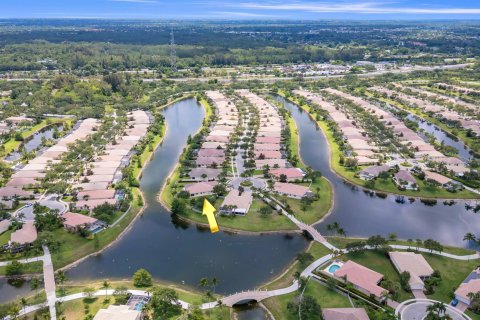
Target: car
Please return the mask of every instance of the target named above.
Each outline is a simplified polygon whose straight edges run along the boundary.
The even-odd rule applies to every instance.
[[[25,207],[29,207],[33,206],[33,203],[29,203],[31,202],[27,203],[26,203]]]
[[[453,299],[451,302],[451,304],[453,307],[457,306],[459,301],[457,299]]]

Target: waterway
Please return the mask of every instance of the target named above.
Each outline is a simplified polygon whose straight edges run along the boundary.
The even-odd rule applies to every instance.
[[[297,125],[300,141],[300,154],[305,164],[321,172],[332,183],[335,193],[334,197],[335,205],[330,215],[321,223],[315,227],[323,234],[328,235],[326,225],[336,221],[347,231],[347,236],[356,237],[366,237],[377,234],[384,236],[394,232],[401,239],[426,239],[431,238],[439,241],[444,244],[459,246],[467,246],[463,239],[464,233],[480,231],[480,215],[466,210],[464,201],[460,201],[451,206],[445,206],[440,200],[436,206],[428,206],[418,201],[411,203],[398,204],[395,200],[395,196],[389,196],[384,199],[367,194],[359,188],[347,184],[329,168],[329,162],[330,158],[327,141],[321,130],[313,120],[302,109],[280,97],[275,98],[290,111]]]
[[[27,153],[41,146],[42,138],[49,140],[53,139],[53,135],[56,127],[58,131],[63,131],[63,125],[55,125],[49,126],[39,131],[32,135],[20,145],[19,150],[21,149],[22,145]],[[18,151],[14,151],[4,158],[7,161],[15,161],[21,158],[22,154]]]
[[[220,282],[216,289],[220,293],[230,293],[256,287],[276,275],[286,267],[299,252],[305,249],[308,243],[302,235],[271,234],[259,236],[231,234],[224,232],[212,234],[207,230],[198,228],[193,224],[177,223],[157,200],[157,196],[165,180],[177,162],[180,154],[185,145],[189,134],[193,134],[200,128],[204,115],[204,110],[195,100],[189,99],[174,104],[163,112],[168,126],[167,134],[163,143],[156,151],[152,160],[145,168],[141,182],[141,188],[145,197],[147,208],[125,236],[111,247],[98,256],[89,258],[67,272],[70,280],[80,280],[114,278],[130,278],[137,269],[145,268],[152,273],[155,278],[196,287],[201,277],[216,277]]]

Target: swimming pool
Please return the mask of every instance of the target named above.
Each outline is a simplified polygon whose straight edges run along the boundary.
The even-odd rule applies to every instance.
[[[138,303],[136,304],[134,309],[137,311],[142,311],[144,306],[144,303]]]
[[[334,274],[339,268],[340,270],[340,266],[336,264],[332,264],[328,269],[328,272]]]
[[[93,234],[96,234],[103,230],[104,228],[100,226],[96,227],[95,229],[91,230],[92,235]]]

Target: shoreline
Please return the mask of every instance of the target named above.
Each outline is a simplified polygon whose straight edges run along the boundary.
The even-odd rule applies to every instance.
[[[445,201],[453,200],[459,202],[465,202],[479,200],[479,198],[451,198],[439,197],[419,196],[407,195],[374,189],[369,189],[345,177],[335,170],[332,166],[332,159],[331,144],[332,142],[328,139],[323,127],[314,119],[308,110],[301,106],[295,101],[285,96],[284,93],[277,93],[281,96],[288,101],[294,104],[308,114],[309,118],[319,127],[324,137],[327,142],[327,146],[329,154],[329,165],[330,171],[336,175],[340,179],[345,183],[349,183],[356,186],[360,188],[364,191],[374,192],[378,192],[394,196],[402,196],[407,198],[411,198],[419,200],[425,199],[426,200],[432,200]]]
[[[118,236],[112,241],[108,244],[102,248],[76,260],[56,270],[61,270],[65,271],[74,267],[89,258],[96,256],[100,254],[111,247],[124,237],[126,233],[130,231],[133,226],[134,222],[141,216],[148,206],[148,205],[145,201],[145,197],[140,187],[136,189],[138,189],[139,194],[143,201],[143,205],[133,218],[128,224],[126,228],[122,230]],[[138,179],[142,176],[145,166],[150,162],[154,154],[158,148],[163,142],[168,132],[168,126],[166,122],[164,125],[165,129],[161,139],[157,143],[153,150],[145,160],[136,177]],[[188,99],[188,95],[187,97],[178,98],[162,106],[157,108],[157,109],[161,110],[170,106],[180,100]]]

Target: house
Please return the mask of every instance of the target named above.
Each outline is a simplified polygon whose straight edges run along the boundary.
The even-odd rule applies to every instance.
[[[221,169],[205,168],[193,168],[188,174],[191,179],[196,180],[208,180],[208,181],[217,179],[221,172]]]
[[[352,284],[354,288],[360,291],[369,296],[373,296],[378,299],[382,299],[387,290],[386,290],[378,285],[384,276],[377,272],[367,268],[350,260],[341,266],[338,270],[334,272],[334,277],[340,280],[348,282]]]
[[[403,188],[407,190],[418,190],[418,186],[416,180],[410,172],[406,170],[399,170],[398,172],[394,174],[393,180],[398,187]]]
[[[29,198],[33,196],[33,192],[21,189],[22,188],[8,187],[3,187],[1,188],[0,189],[0,198],[5,199],[10,199],[15,197],[22,198]]]
[[[283,175],[286,176],[286,181],[293,181],[302,179],[305,175],[305,174],[301,169],[297,168],[281,168],[279,169],[274,169],[270,170],[270,174],[272,174],[278,181]]]
[[[389,257],[396,269],[399,273],[406,272],[410,273],[409,287],[410,285],[411,290],[424,290],[424,283],[423,281],[431,276],[433,272],[433,270],[423,256],[423,255],[412,252],[402,252],[394,251],[389,253]]]
[[[323,308],[322,311],[323,319],[326,320],[369,320],[368,314],[366,313],[365,309],[361,308]]]
[[[116,191],[112,189],[108,189],[106,190],[98,190],[82,191],[78,192],[77,197],[77,199],[83,200],[92,199],[111,199],[115,198],[115,193]]]
[[[363,180],[371,180],[377,178],[380,174],[384,172],[388,172],[390,169],[390,167],[386,165],[382,165],[378,166],[371,166],[364,169],[358,173],[359,178]]]
[[[111,305],[106,309],[100,309],[92,320],[141,320],[141,311],[135,310],[130,309],[130,307],[126,305]]]
[[[15,231],[11,234],[10,240],[10,244],[14,243],[22,245],[26,245],[29,244],[33,242],[37,239],[37,231],[35,226],[33,222],[27,222],[23,224],[22,228]]]
[[[297,199],[301,199],[305,197],[313,197],[314,193],[310,191],[311,190],[307,187],[298,185],[290,183],[281,183],[277,182],[274,186],[273,190],[281,195],[287,196],[288,197]]]
[[[196,182],[198,183],[194,183],[188,184],[184,186],[184,190],[188,192],[191,197],[204,196],[213,194],[213,190],[215,185],[218,183],[214,182]]]
[[[82,228],[89,228],[93,225],[97,224],[98,223],[98,219],[85,215],[71,212],[68,212],[62,215],[62,216],[64,228],[70,231],[75,232]]]
[[[258,160],[259,159],[255,160],[256,169],[260,169],[258,170],[264,169],[265,166],[267,166],[271,169],[282,168],[288,167],[289,165],[289,163],[284,159],[270,159]]]
[[[454,181],[451,179],[435,172],[430,171],[426,170],[427,171],[424,171],[425,176],[425,180],[432,180],[438,183],[443,187],[447,189],[451,189],[455,184],[459,184],[458,182]]]
[[[198,151],[198,157],[224,157],[225,155],[225,151],[222,149],[205,149],[203,148]]]
[[[468,297],[470,293],[475,293],[480,292],[480,269],[477,269],[471,273],[460,285],[455,292],[455,299],[467,305],[470,305],[471,301],[469,297]]]
[[[279,151],[265,151],[255,150],[254,152],[256,160],[257,159],[261,159],[259,160],[266,159],[281,159],[282,157],[282,153]]]
[[[80,200],[72,204],[73,207],[79,210],[88,210],[91,212],[95,208],[106,203],[112,205],[117,205],[117,203],[116,199],[90,199],[88,200]]]
[[[196,159],[196,165],[199,167],[213,167],[222,165],[225,160],[225,157],[200,157]]]
[[[233,213],[234,214],[244,215],[248,212],[253,200],[252,191],[246,190],[241,193],[237,190],[231,190],[225,198],[221,205],[220,210],[221,213],[229,214]]]
[[[0,221],[0,234],[1,234],[6,231],[7,231],[11,223],[11,221],[9,219],[5,219]]]

